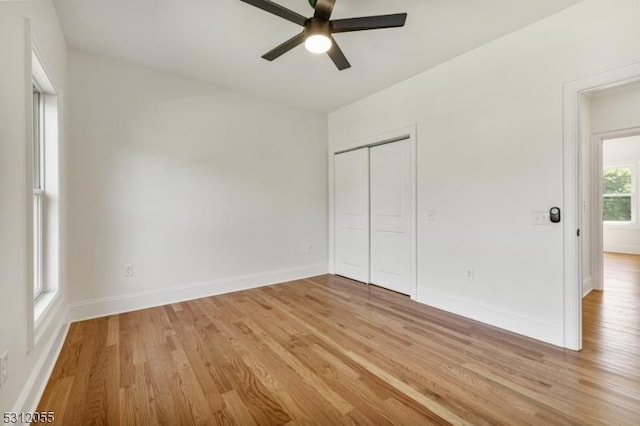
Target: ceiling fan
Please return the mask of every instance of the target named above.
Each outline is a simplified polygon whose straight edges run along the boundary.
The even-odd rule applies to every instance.
[[[265,54],[261,57],[269,61],[272,61],[304,42],[306,47],[310,52],[320,54],[326,52],[340,71],[351,67],[349,62],[331,34],[339,33],[398,27],[404,26],[407,17],[406,13],[331,20],[330,19],[336,0],[308,0],[315,12],[313,17],[307,18],[269,0],[240,0],[242,1],[304,27],[303,31]]]

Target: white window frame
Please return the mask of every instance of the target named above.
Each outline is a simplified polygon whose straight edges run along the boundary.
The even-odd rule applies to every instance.
[[[602,200],[602,204],[604,207],[604,197],[631,197],[631,221],[605,221],[603,218],[603,225],[609,227],[635,227],[637,223],[637,201],[636,192],[637,194],[636,186],[637,182],[636,175],[636,168],[635,164],[607,164],[603,165],[602,176],[604,176],[605,170],[612,169],[629,169],[631,173],[632,183],[631,192],[623,194],[601,194]]]
[[[37,39],[31,31],[30,25],[25,25],[27,42],[33,48],[25,68],[25,94],[27,98],[27,150],[29,157],[29,166],[27,172],[27,200],[28,240],[27,253],[29,262],[27,312],[30,320],[27,325],[27,333],[28,351],[32,350],[43,338],[47,338],[53,327],[58,323],[64,312],[64,303],[61,288],[61,206],[63,202],[61,198],[61,142],[63,121],[62,112],[62,94],[45,65],[39,52]],[[34,90],[40,94],[34,96]]]
[[[34,300],[37,300],[43,293],[45,287],[44,284],[44,229],[45,223],[44,218],[45,190],[45,165],[44,146],[45,142],[44,129],[45,118],[44,99],[44,93],[36,81],[33,81],[33,131],[32,135],[33,141],[33,189],[33,280]]]

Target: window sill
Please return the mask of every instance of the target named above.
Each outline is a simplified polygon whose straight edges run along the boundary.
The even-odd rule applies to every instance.
[[[59,298],[55,297],[59,294],[56,292],[43,292],[34,302],[34,330],[37,337],[41,328],[43,321],[48,315],[55,303],[54,302]],[[38,340],[36,337],[36,341]]]
[[[623,223],[607,222],[603,222],[603,226],[604,228],[613,229],[629,229],[631,230],[636,229],[640,229],[639,225],[635,223]]]

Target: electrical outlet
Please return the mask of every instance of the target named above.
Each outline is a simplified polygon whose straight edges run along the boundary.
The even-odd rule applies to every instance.
[[[307,254],[311,254],[313,249],[313,246],[309,244],[309,245],[306,246],[306,252]]]
[[[435,210],[428,210],[427,213],[427,220],[431,222],[435,222]]]
[[[474,279],[474,269],[468,269],[466,272],[466,279],[469,281],[473,281]]]
[[[6,351],[1,354],[0,355],[0,387],[7,382],[8,378],[8,352]]]
[[[124,276],[126,277],[130,277],[134,276],[134,268],[133,264],[126,264],[124,267]]]

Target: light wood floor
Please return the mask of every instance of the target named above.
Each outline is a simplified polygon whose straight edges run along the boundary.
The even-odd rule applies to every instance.
[[[550,425],[577,424],[640,425],[640,292],[640,261],[637,257],[607,256],[607,292],[591,294],[585,301],[585,349],[579,353],[566,351],[421,305],[397,294],[337,277],[325,276],[72,324],[62,352],[38,409],[55,412],[58,425],[113,424],[187,425],[194,424],[268,425],[273,424],[406,424],[529,424]]]

